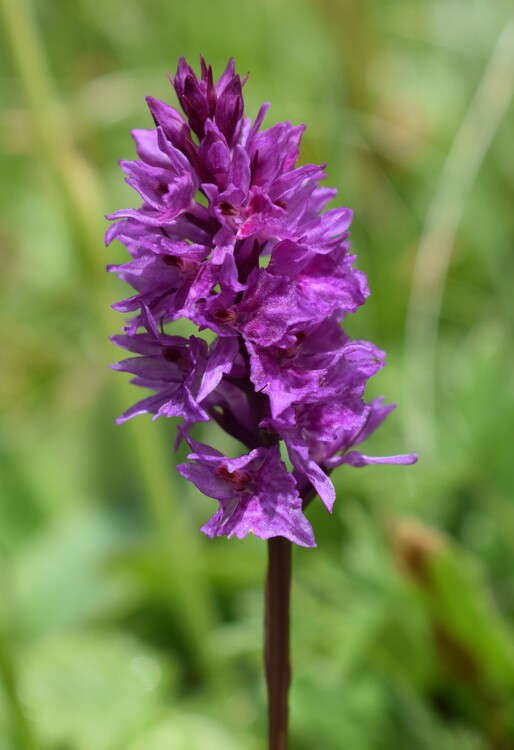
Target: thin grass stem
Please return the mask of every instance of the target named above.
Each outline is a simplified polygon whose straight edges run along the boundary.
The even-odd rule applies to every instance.
[[[510,103],[514,86],[514,59],[512,55],[514,44],[514,21],[502,30],[488,63],[454,139],[442,169],[438,185],[428,209],[415,260],[405,331],[404,394],[405,407],[403,411],[406,442],[416,444],[421,452],[434,454],[436,438],[435,434],[434,395],[436,375],[436,356],[439,321],[448,271],[455,240],[464,212],[467,198],[485,157]]]

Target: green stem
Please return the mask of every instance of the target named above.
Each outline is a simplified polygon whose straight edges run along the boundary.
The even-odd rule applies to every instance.
[[[100,253],[103,246],[101,224],[103,202],[96,175],[88,163],[73,145],[64,109],[56,95],[30,3],[26,0],[0,0],[0,6],[14,65],[28,104],[39,149],[47,170],[58,186],[63,209],[76,238],[80,264],[85,283],[96,289],[90,300],[95,305],[101,339],[106,342],[112,328],[110,303],[102,289],[106,287],[102,282],[105,262]],[[172,482],[168,468],[171,462],[171,453],[159,438],[155,425],[141,421],[135,426],[127,424],[119,436],[125,435],[142,487],[142,494],[159,540],[162,554],[168,565],[168,604],[182,629],[182,636],[197,673],[214,675],[214,657],[206,647],[214,619],[211,602],[201,576],[202,570],[201,554],[196,536],[192,534],[179,503],[180,491]],[[129,384],[117,389],[126,403],[132,396]]]
[[[17,689],[17,682],[15,670],[9,651],[8,645],[5,641],[4,633],[0,631],[0,677],[2,682],[11,728],[11,734],[15,750],[36,750],[39,746],[35,739],[32,729],[23,711],[23,708],[19,699]]]

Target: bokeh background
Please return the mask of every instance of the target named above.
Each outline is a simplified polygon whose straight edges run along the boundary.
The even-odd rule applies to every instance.
[[[104,214],[139,201],[124,183],[117,161],[134,155],[129,129],[153,126],[143,98],[148,94],[175,102],[166,74],[183,54],[196,66],[201,52],[220,75],[230,54],[248,78],[245,111],[253,117],[262,101],[272,101],[269,124],[285,119],[308,123],[301,160],[328,163],[329,183],[340,188],[339,202],[354,207],[353,244],[373,291],[365,307],[347,323],[351,333],[387,349],[388,365],[370,386],[369,396],[383,394],[399,406],[370,444],[369,452],[420,451],[416,467],[341,468],[334,476],[339,497],[332,517],[316,504],[309,510],[319,549],[294,551],[291,750],[508,750],[514,747],[514,372],[513,145],[514,24],[510,0],[344,0],[157,0],[145,4],[139,0],[1,0],[1,228],[0,639],[0,749],[7,750],[256,750],[265,746],[265,697],[261,662],[262,598],[267,549],[258,539],[209,541],[197,531],[217,506],[177,477],[172,449],[176,423],[139,418],[117,428],[113,419],[138,395],[108,364],[119,356],[107,339],[123,322],[109,307],[125,293],[103,269],[125,257],[121,247],[103,248]]]

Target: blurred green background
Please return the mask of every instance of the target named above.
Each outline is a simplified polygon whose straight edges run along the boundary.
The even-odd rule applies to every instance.
[[[209,541],[197,531],[217,506],[177,477],[172,449],[176,423],[140,418],[117,428],[113,419],[139,395],[108,365],[119,356],[107,339],[123,322],[108,306],[125,292],[103,268],[124,258],[122,247],[103,248],[104,214],[139,201],[124,183],[116,161],[133,156],[130,128],[153,126],[143,98],[148,94],[175,102],[166,74],[183,54],[196,67],[201,52],[219,75],[232,54],[241,73],[251,72],[246,88],[246,113],[254,117],[261,101],[272,101],[269,124],[284,119],[308,123],[301,160],[328,162],[329,183],[340,188],[339,202],[354,207],[353,244],[373,291],[369,302],[347,325],[354,336],[371,339],[388,352],[388,365],[368,389],[398,403],[398,408],[371,442],[369,452],[420,451],[416,467],[341,468],[334,474],[339,497],[332,517],[315,503],[309,510],[319,549],[294,551],[291,750],[508,750],[514,747],[514,372],[513,147],[514,24],[510,0],[346,0],[206,0],[141,2],[137,0],[1,0],[1,228],[0,637],[0,750],[256,750],[265,746],[265,697],[261,662],[262,598],[267,549],[258,539]]]

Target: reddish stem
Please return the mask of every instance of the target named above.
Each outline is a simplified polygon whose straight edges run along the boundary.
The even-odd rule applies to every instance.
[[[289,651],[291,560],[291,542],[283,537],[276,537],[268,540],[268,568],[266,588],[265,617],[265,664],[268,694],[269,750],[288,750],[288,693],[291,672]]]

